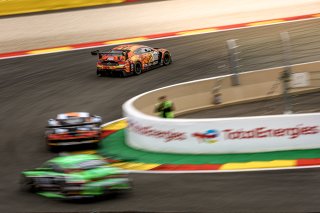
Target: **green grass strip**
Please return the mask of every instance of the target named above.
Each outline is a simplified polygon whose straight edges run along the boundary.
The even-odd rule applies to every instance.
[[[279,160],[292,160],[304,158],[320,158],[320,149],[299,150],[287,151],[266,152],[262,153],[231,154],[176,154],[158,153],[134,149],[126,145],[125,140],[124,131],[126,130],[123,129],[112,134],[102,140],[101,147],[99,151],[102,155],[113,157],[113,158],[125,161],[132,161],[145,163],[168,164],[222,164],[234,162],[266,161]]]

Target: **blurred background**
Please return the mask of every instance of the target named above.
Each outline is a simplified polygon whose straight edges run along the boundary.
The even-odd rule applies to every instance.
[[[0,0],[0,53],[9,56],[11,52],[52,53],[25,57],[0,59],[0,118],[2,122],[0,126],[1,137],[0,150],[0,212],[214,212],[234,211],[251,212],[262,211],[277,212],[320,212],[318,199],[320,195],[320,169],[253,172],[247,173],[201,174],[172,174],[168,175],[146,174],[133,174],[135,188],[132,196],[119,199],[103,200],[83,204],[60,202],[21,192],[18,187],[21,170],[35,167],[57,154],[47,152],[44,137],[44,128],[48,119],[59,113],[74,111],[86,111],[102,116],[104,123],[123,117],[121,106],[125,101],[137,95],[157,88],[188,81],[228,74],[235,70],[240,72],[319,61],[320,51],[320,0],[196,0],[59,0]],[[173,64],[167,67],[148,72],[140,76],[127,78],[99,78],[95,77],[96,59],[89,52],[96,49],[105,50],[115,46],[104,42],[117,39],[157,47],[167,48],[172,52]],[[244,115],[283,113],[282,100],[273,100],[255,105],[229,108],[203,114],[188,115],[191,117],[211,116],[216,117]],[[297,97],[292,103],[299,112],[314,112],[319,109],[319,92],[305,98]],[[178,31],[180,36],[144,41],[143,37],[152,34],[164,34]],[[215,31],[215,27],[230,25],[236,26],[242,23],[251,23],[250,27]],[[90,47],[73,51],[67,46],[93,42]],[[281,22],[283,17],[309,17],[308,20]],[[279,82],[265,92],[272,92],[282,86]],[[211,33],[201,34],[203,28],[211,28]],[[28,51],[48,48],[47,52]],[[283,32],[288,33],[289,37],[281,36]],[[95,42],[99,43],[99,47],[94,47]],[[235,42],[234,48],[228,44]]]

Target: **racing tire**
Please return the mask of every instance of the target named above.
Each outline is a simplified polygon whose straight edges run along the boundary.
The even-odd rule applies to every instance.
[[[169,53],[170,52],[165,52],[164,54],[163,61],[163,65],[166,66],[170,64],[171,64],[172,60],[171,61],[171,57]]]
[[[26,176],[22,176],[20,184],[21,184],[21,189],[24,191],[32,192],[36,192],[39,191],[35,184],[35,181],[33,179],[25,177]]]
[[[68,190],[67,192],[66,187],[64,183],[60,183],[58,187],[58,189],[59,193],[60,193],[65,197],[69,196],[68,195]]]
[[[96,74],[98,77],[102,77],[103,75],[101,71],[97,69]]]
[[[136,75],[140,75],[142,72],[142,66],[140,62],[137,62],[135,66],[134,73]]]
[[[128,75],[129,74],[124,71],[122,71],[121,76],[122,77],[127,77]]]
[[[133,185],[132,181],[129,181],[128,186],[129,184],[129,188],[127,189],[120,190],[116,190],[111,192],[113,195],[118,196],[124,197],[132,195],[133,191]]]
[[[49,145],[48,143],[47,145],[47,149],[49,152],[56,153],[59,151],[59,147]]]
[[[56,152],[56,147],[49,145],[49,141],[50,142],[46,136],[46,147],[47,151],[55,153],[53,152]]]

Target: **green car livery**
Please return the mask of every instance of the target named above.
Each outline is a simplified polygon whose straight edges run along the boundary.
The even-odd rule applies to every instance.
[[[52,159],[46,162],[40,167],[33,170],[22,171],[22,178],[21,182],[23,189],[40,194],[47,197],[51,197],[69,199],[91,197],[102,195],[111,192],[123,192],[131,189],[131,183],[127,172],[118,168],[109,166],[105,158],[99,155],[83,154],[77,154],[79,155],[60,156]]]

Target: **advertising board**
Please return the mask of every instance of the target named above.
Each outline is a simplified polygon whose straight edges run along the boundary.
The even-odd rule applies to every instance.
[[[140,149],[159,152],[176,153],[189,153],[193,154],[206,153],[240,153],[261,152],[287,150],[302,149],[320,148],[320,127],[319,123],[320,119],[320,113],[312,113],[308,114],[298,114],[265,116],[259,116],[235,118],[207,119],[172,119],[170,120],[154,118],[150,116],[142,117],[127,114],[128,124],[126,138],[128,145]]]

